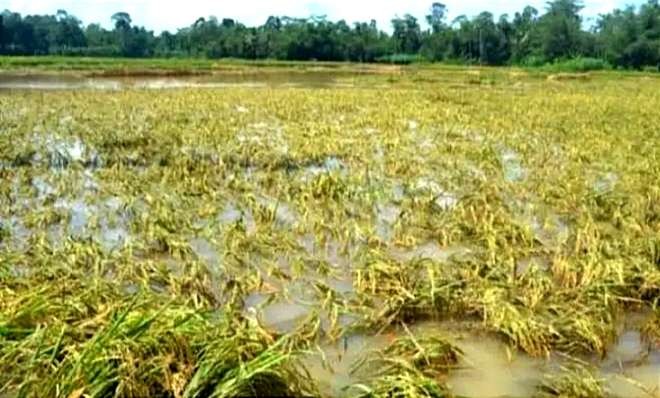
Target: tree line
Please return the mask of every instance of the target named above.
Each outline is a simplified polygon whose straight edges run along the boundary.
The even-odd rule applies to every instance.
[[[173,33],[166,31],[157,35],[143,27],[134,25],[129,14],[120,11],[111,17],[114,28],[109,30],[97,24],[84,25],[74,16],[62,10],[53,15],[22,15],[7,10],[0,14],[0,55],[52,55],[130,57],[187,57],[298,60],[373,62],[412,62],[420,60],[466,64],[505,65],[509,64],[534,66],[569,59],[588,59],[616,67],[629,68],[660,67],[660,6],[657,0],[650,0],[638,7],[630,6],[599,16],[595,24],[588,29],[584,28],[581,13],[583,6],[579,0],[552,0],[542,12],[529,6],[511,16],[503,15],[496,19],[491,12],[483,12],[473,17],[461,16],[451,21],[447,20],[447,7],[440,3],[432,3],[423,28],[419,20],[411,15],[393,18],[391,34],[379,29],[375,21],[348,24],[344,21],[331,21],[324,17],[296,18],[271,16],[262,26],[249,27],[231,18],[200,18],[191,25]]]

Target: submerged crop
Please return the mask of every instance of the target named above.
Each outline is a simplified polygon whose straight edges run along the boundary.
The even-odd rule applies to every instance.
[[[552,81],[494,70],[490,85],[465,84],[466,73],[421,70],[390,75],[366,75],[354,78],[350,86],[313,88],[278,86],[99,91],[0,91],[0,396],[128,396],[214,397],[279,395],[298,396],[567,396],[657,396],[660,390],[660,315],[660,137],[652,117],[660,107],[659,82],[645,78],[600,76],[578,81]]]

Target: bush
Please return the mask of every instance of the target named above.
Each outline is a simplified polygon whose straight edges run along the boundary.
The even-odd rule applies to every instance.
[[[425,62],[427,60],[423,56],[416,54],[392,54],[390,55],[383,56],[376,58],[376,62],[381,63],[388,63],[400,65],[407,65],[409,64]]]
[[[544,58],[539,56],[529,56],[525,58],[520,62],[521,66],[526,67],[539,67],[543,66],[547,63],[546,62]]]
[[[545,70],[553,72],[584,72],[606,70],[612,69],[612,66],[606,61],[601,59],[591,58],[579,57],[577,58],[562,60],[558,60],[553,63],[546,64],[544,67]]]

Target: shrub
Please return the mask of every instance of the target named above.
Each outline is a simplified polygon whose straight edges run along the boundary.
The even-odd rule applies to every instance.
[[[579,57],[577,58],[562,60],[558,60],[553,63],[547,64],[543,68],[552,72],[584,72],[604,70],[609,70],[613,68],[608,62],[600,59]]]
[[[529,56],[525,58],[520,62],[521,66],[528,67],[540,67],[546,64],[546,62],[544,58],[539,56]]]
[[[420,55],[416,54],[403,54],[394,54],[378,57],[375,62],[382,63],[388,63],[402,65],[407,65],[409,64],[425,62],[425,58]]]

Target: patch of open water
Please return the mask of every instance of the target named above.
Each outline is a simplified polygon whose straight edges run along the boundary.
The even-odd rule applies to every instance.
[[[424,336],[441,336],[461,349],[463,354],[456,369],[451,370],[444,381],[456,396],[475,398],[524,397],[535,396],[546,375],[555,374],[560,370],[561,358],[554,356],[550,359],[534,358],[510,348],[502,341],[492,336],[460,329],[450,322],[425,321],[410,327],[411,334],[417,338]],[[660,350],[649,351],[638,332],[628,331],[622,334],[617,342],[611,347],[607,360],[592,363],[596,369],[596,376],[603,378],[605,388],[615,396],[623,398],[657,397],[660,390]],[[316,352],[309,355],[303,361],[313,378],[319,381],[322,393],[327,396],[348,396],[347,387],[365,381],[369,374],[354,373],[354,366],[371,350],[383,349],[396,338],[404,336],[402,329],[380,335],[349,333],[337,341],[321,344]]]
[[[16,73],[4,72],[0,74],[0,90],[108,90],[112,91],[130,89],[159,90],[193,88],[206,89],[241,88],[250,88],[261,89],[269,87],[282,88],[349,88],[355,86],[351,83],[343,80],[355,77],[355,72],[338,72],[334,71],[318,73],[288,72],[264,73],[220,73],[204,75],[190,76],[164,77],[160,76],[106,77],[89,77],[63,74]]]
[[[500,151],[500,160],[504,173],[505,180],[509,182],[518,182],[522,180],[526,177],[527,172],[520,161],[518,153],[517,153],[511,149],[507,148]]]

